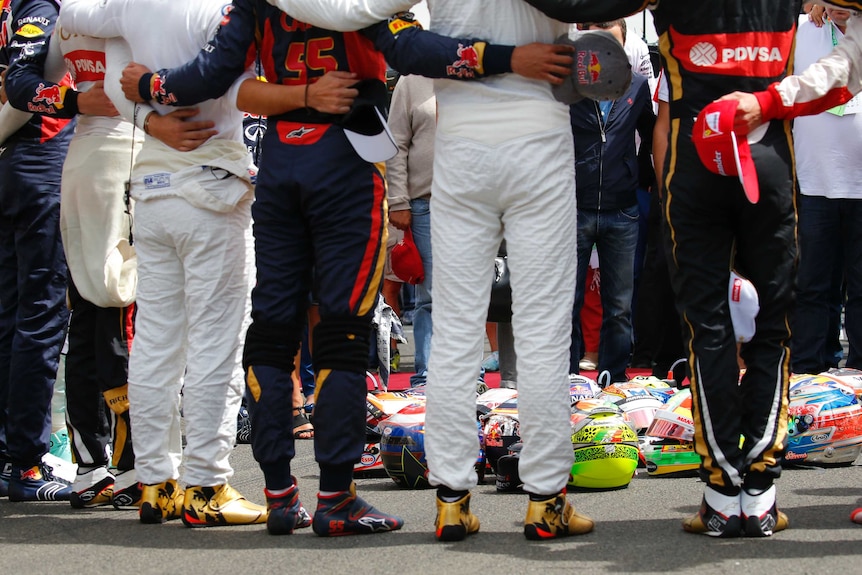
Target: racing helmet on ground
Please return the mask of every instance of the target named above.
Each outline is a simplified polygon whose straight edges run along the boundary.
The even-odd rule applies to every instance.
[[[592,398],[598,396],[601,390],[596,381],[583,375],[575,374],[569,374],[570,389],[570,393],[572,405],[583,399]]]
[[[851,368],[832,368],[825,372],[819,375],[827,376],[854,389],[857,399],[862,398],[862,370]]]
[[[644,458],[648,474],[652,476],[669,475],[679,476],[684,475],[695,475],[700,466],[701,459],[695,450],[692,442],[646,436],[641,443],[641,448]]]
[[[673,394],[665,405],[656,411],[652,422],[646,432],[646,436],[668,439],[674,439],[684,442],[692,442],[694,438],[694,423],[692,413],[692,398],[690,388],[686,388]]]
[[[605,388],[599,396],[613,402],[621,409],[626,419],[638,434],[643,434],[653,421],[656,411],[663,407],[664,403],[653,395],[646,385],[636,382],[626,382],[613,384]]]
[[[824,375],[796,376],[791,380],[788,414],[789,432],[785,460],[786,464],[847,465],[853,463],[862,452],[862,407],[856,397],[854,389]]]
[[[574,461],[568,484],[573,487],[592,489],[613,489],[627,487],[638,465],[639,456],[637,434],[625,419],[621,411],[613,406],[601,406],[584,413],[573,413],[572,418],[572,439],[574,454]]]
[[[520,441],[520,425],[517,406],[517,396],[499,405],[486,415],[482,417],[482,428],[484,452],[488,463],[496,474],[498,460],[509,453],[509,446]]]
[[[415,489],[430,487],[427,477],[428,472],[424,446],[425,408],[424,404],[416,404],[404,408],[384,421],[381,425],[380,451],[383,467],[391,479],[401,487]]]

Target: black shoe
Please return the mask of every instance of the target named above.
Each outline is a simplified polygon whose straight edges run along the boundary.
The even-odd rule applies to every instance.
[[[0,497],[8,497],[9,482],[11,477],[11,463],[6,462],[2,462],[0,465]]]

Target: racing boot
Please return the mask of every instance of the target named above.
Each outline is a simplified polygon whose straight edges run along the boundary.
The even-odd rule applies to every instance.
[[[577,513],[566,497],[566,490],[564,489],[559,493],[550,497],[530,494],[524,529],[525,537],[530,540],[544,540],[589,533],[594,529],[594,521],[586,516]]]
[[[767,490],[755,490],[743,488],[740,497],[743,529],[746,537],[767,537],[778,531],[786,529],[789,525],[788,517],[776,508],[776,488],[773,484]]]
[[[115,483],[115,478],[104,465],[87,469],[79,466],[77,472],[70,497],[71,507],[77,509],[97,507],[111,504]]]
[[[313,517],[312,526],[315,533],[320,536],[336,536],[378,533],[399,530],[403,525],[403,519],[396,516],[385,514],[366,502],[356,494],[355,483],[351,483],[349,490],[339,492],[329,495],[318,495],[318,505]]]
[[[436,500],[437,515],[435,521],[436,528],[435,535],[438,541],[459,541],[465,539],[467,535],[478,533],[480,526],[480,521],[470,510],[470,502],[471,494],[467,492],[457,499],[450,501],[453,497],[448,497],[438,489]]]
[[[227,484],[208,487],[198,486],[191,486],[186,489],[183,505],[182,516],[183,523],[188,527],[205,527],[227,525],[243,525],[265,523],[267,519],[267,511],[265,507],[250,502],[238,492]]]
[[[141,504],[143,488],[142,484],[137,481],[135,469],[118,471],[115,477],[115,482],[112,500],[112,504],[114,508],[119,510],[132,509],[138,509]]]
[[[686,532],[726,538],[742,536],[741,504],[739,495],[725,495],[706,485],[701,506],[698,512],[683,521],[683,528]]]
[[[12,465],[8,488],[9,501],[69,501],[72,493],[72,487],[68,482],[61,478],[53,475],[52,468],[44,463],[40,463],[35,466],[24,468]]]
[[[295,529],[304,528],[310,526],[312,521],[311,516],[299,501],[298,488],[295,483],[284,492],[276,495],[265,488],[264,492],[266,496],[268,516],[266,522],[268,532],[273,535],[292,534]]]
[[[141,502],[139,510],[139,518],[141,523],[150,524],[158,524],[181,517],[183,504],[184,492],[173,478],[164,482],[156,484],[143,484]]]

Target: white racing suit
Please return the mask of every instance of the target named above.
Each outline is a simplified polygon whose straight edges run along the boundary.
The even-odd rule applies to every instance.
[[[804,115],[817,114],[847,101],[862,90],[862,15],[851,16],[844,36],[831,53],[810,66],[800,74],[787,77],[780,82],[771,86],[766,91],[755,93],[760,103],[764,121],[775,119],[788,119]]]

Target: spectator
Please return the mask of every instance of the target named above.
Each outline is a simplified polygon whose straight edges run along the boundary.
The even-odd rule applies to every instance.
[[[670,117],[666,76],[661,73],[655,97],[658,109],[652,145],[654,167],[656,174],[656,187],[651,195],[649,215],[647,248],[639,293],[639,304],[634,319],[636,332],[642,334],[636,340],[633,356],[638,356],[657,378],[667,377],[674,363],[685,356],[682,338],[682,330],[675,304],[675,299],[670,281],[666,249],[661,237],[661,225],[662,219],[660,199],[662,194],[663,180],[662,171],[667,152],[670,129]]]
[[[600,331],[597,369],[600,373],[608,371],[611,383],[627,381],[626,371],[632,347],[631,307],[634,285],[634,258],[637,245],[639,212],[636,195],[639,181],[638,152],[634,134],[639,133],[642,142],[641,154],[648,159],[655,119],[647,78],[633,72],[631,85],[623,96],[614,101],[599,102],[585,99],[572,105],[570,111],[572,131],[574,136],[577,207],[577,273],[570,361],[570,373],[579,373],[581,340],[580,313],[584,300],[587,271],[592,246],[596,245],[601,273],[602,326]],[[608,30],[621,44],[625,43],[624,19],[590,25],[589,30]]]
[[[431,317],[432,297],[433,258],[431,249],[430,218],[431,183],[434,152],[434,137],[436,126],[436,101],[433,90],[433,80],[420,76],[408,75],[400,77],[393,92],[389,115],[389,124],[398,149],[398,154],[387,162],[387,175],[390,223],[399,230],[410,229],[422,261],[424,272],[424,280],[415,286],[415,310],[413,318],[414,356],[415,375],[411,376],[410,385],[424,385],[427,377],[427,364],[431,345],[432,323]]]
[[[847,295],[845,310],[845,328],[849,344],[847,367],[862,368],[862,190],[858,184],[862,179],[862,168],[855,159],[862,150],[862,116],[858,97],[850,102],[817,115],[797,118],[793,126],[796,163],[800,194],[798,200],[798,219],[799,266],[797,278],[797,302],[791,342],[793,371],[797,373],[819,373],[829,368],[834,360],[828,346],[834,296],[841,294],[840,284],[835,288],[835,270],[844,270],[837,275],[846,279]],[[830,53],[846,32],[850,11],[826,6],[827,21],[823,28],[804,20],[798,30],[794,64],[794,73],[800,73],[816,61]]]

